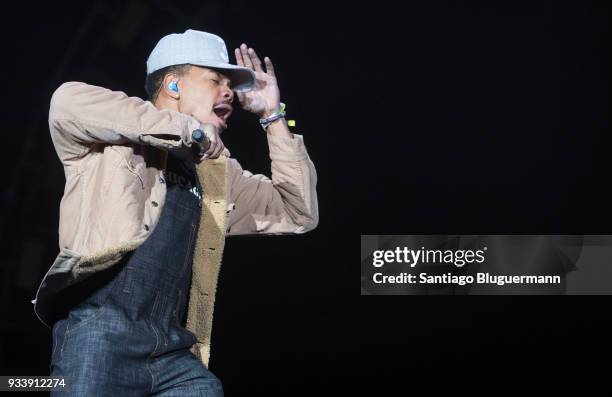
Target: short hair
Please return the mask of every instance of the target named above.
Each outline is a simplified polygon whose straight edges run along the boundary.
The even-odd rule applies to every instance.
[[[144,88],[151,102],[155,102],[158,96],[164,79],[167,74],[175,74],[179,76],[179,77],[187,73],[191,66],[191,64],[181,64],[177,65],[172,65],[158,70],[146,76]]]

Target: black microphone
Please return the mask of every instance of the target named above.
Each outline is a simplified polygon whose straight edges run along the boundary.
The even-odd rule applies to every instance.
[[[209,149],[211,143],[204,133],[201,129],[195,129],[192,133],[192,139],[193,141],[192,148],[195,154],[200,157]]]

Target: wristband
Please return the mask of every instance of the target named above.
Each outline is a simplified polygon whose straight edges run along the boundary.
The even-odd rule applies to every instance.
[[[281,102],[279,111],[275,112],[268,117],[266,118],[261,118],[260,117],[259,122],[263,129],[265,131],[271,123],[281,118],[284,118],[286,113],[285,114],[285,109],[286,105],[285,104]]]

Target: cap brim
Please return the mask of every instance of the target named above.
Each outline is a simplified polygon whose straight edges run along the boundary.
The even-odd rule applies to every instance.
[[[207,67],[213,69],[218,69],[223,72],[224,72],[229,76],[233,90],[240,92],[246,92],[251,90],[255,84],[255,75],[253,69],[227,63],[217,63],[219,64],[195,65],[198,66]]]

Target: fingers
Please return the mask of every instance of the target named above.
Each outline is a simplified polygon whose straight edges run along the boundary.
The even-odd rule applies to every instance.
[[[215,142],[215,145],[211,145],[211,148],[209,148],[210,153],[208,154],[207,158],[214,159],[218,158],[225,148],[225,147],[223,143],[219,138],[219,140]]]
[[[241,50],[238,48],[235,49],[235,54],[237,65],[244,67],[244,62],[242,56]]]
[[[209,158],[210,159],[214,159],[218,158],[225,148],[224,144],[223,143],[220,138],[213,140],[211,138],[211,142],[210,146],[202,158],[203,159]]]
[[[198,163],[204,160],[209,159],[214,159],[218,158],[225,148],[224,144],[222,142],[218,142],[212,143],[211,141],[211,144],[209,148],[203,155],[199,156],[197,163],[198,161]]]
[[[254,49],[249,47],[248,52],[249,56],[250,56],[255,69],[255,71],[262,72],[264,72],[262,68],[262,64]]]
[[[258,72],[265,72],[262,66],[262,62],[256,52],[253,48],[248,48],[246,44],[242,43],[240,48],[235,49],[235,53],[237,64],[240,66],[247,67],[253,69]],[[270,60],[266,56],[266,69],[269,73],[268,65],[272,65]],[[271,66],[272,74],[274,74],[274,70]]]
[[[269,57],[265,57],[264,59],[266,67],[266,71],[270,76],[275,77],[275,72],[274,67],[270,58]]]
[[[210,124],[204,124],[202,128],[206,136],[210,142],[209,148],[205,151],[204,155],[199,158],[200,162],[201,161],[208,158],[213,159],[218,158],[225,148],[225,147],[220,137],[217,129],[214,125]]]
[[[244,65],[246,67],[253,69],[253,63],[249,54],[247,46],[243,43],[240,47],[241,55],[243,59]]]

